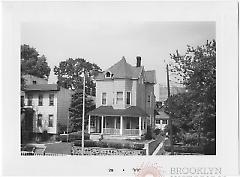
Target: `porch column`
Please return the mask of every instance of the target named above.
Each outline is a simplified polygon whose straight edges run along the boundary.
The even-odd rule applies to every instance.
[[[102,120],[104,120],[104,116],[102,116],[101,123],[101,134],[103,134],[103,125],[104,121]]]
[[[120,135],[124,134],[123,133],[123,118],[124,117],[120,116]]]
[[[90,126],[91,122],[91,119],[90,121],[91,117],[89,114],[88,127],[88,132],[90,135],[91,131],[90,133],[91,124]]]
[[[139,117],[139,136],[141,136],[141,117]]]
[[[117,121],[116,122],[116,117],[114,117],[114,129],[116,129],[116,125]]]

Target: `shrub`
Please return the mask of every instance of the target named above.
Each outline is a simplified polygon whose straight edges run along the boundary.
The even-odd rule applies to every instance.
[[[153,131],[155,134],[155,135],[159,135],[162,131],[162,130],[158,128]]]
[[[153,139],[153,131],[151,127],[152,126],[147,126],[147,133],[145,134],[145,138],[146,140],[150,140]]]
[[[100,141],[85,140],[84,142],[84,146],[87,147],[94,147],[111,148],[122,149],[124,148],[129,149],[133,149],[140,150],[144,148],[144,144],[139,144],[141,143],[135,144],[127,143],[123,143],[107,142],[109,143]],[[75,140],[73,144],[75,146],[81,146],[82,144],[81,140]]]
[[[144,144],[134,144],[133,148],[137,150],[140,150],[144,148]]]
[[[203,153],[203,147],[199,146],[178,146],[174,145],[174,152],[181,153]],[[171,149],[170,145],[165,145],[164,148],[164,150],[170,152],[171,150]]]

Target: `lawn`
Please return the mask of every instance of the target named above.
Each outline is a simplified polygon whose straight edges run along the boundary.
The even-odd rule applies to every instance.
[[[62,154],[66,154],[71,155],[72,144],[70,143],[48,143],[50,144],[45,144],[46,148],[45,153],[51,153]]]

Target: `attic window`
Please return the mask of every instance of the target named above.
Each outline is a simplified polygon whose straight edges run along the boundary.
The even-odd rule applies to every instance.
[[[109,72],[108,71],[105,75],[106,78],[110,78],[111,77],[111,73]]]

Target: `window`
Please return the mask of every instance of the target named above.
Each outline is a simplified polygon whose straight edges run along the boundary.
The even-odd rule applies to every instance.
[[[131,92],[127,92],[126,98],[127,96],[126,100],[126,104],[129,105],[131,104]]]
[[[161,123],[160,120],[156,120],[156,124],[160,124]]]
[[[123,104],[123,92],[117,92],[117,98],[116,103],[119,104]]]
[[[91,119],[90,124],[91,127],[95,127],[95,120],[93,119]]]
[[[32,106],[32,100],[33,96],[32,95],[28,95],[28,106]]]
[[[38,114],[37,123],[37,127],[42,127],[42,114]]]
[[[166,120],[162,120],[162,124],[167,124],[169,122]]]
[[[106,100],[107,102],[106,97],[106,93],[102,93],[102,105],[106,105]]]
[[[49,127],[53,127],[53,115],[49,115],[48,126]]]
[[[150,95],[148,95],[147,99],[147,102],[151,103],[150,102],[150,97],[151,99]]]
[[[111,76],[110,72],[107,72],[105,76],[106,78],[110,78]]]
[[[36,80],[32,81],[33,85],[36,85],[38,83],[35,81]]]
[[[41,93],[39,96],[38,104],[39,106],[43,106],[43,95]]]
[[[54,94],[49,94],[49,106],[53,106],[54,104]]]

